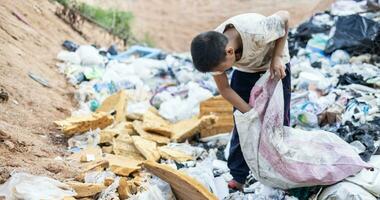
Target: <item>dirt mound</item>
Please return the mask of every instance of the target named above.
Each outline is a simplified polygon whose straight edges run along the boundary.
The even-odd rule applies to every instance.
[[[75,168],[67,166],[57,158],[66,154],[66,141],[53,125],[54,120],[62,119],[69,115],[76,103],[73,98],[74,87],[67,83],[63,75],[59,74],[54,59],[61,48],[61,44],[66,38],[81,44],[87,44],[97,40],[96,35],[86,40],[55,15],[56,5],[47,0],[37,1],[30,0],[20,1],[5,0],[0,6],[0,115],[0,183],[6,180],[12,170],[28,171],[34,174],[44,174],[60,179],[72,176]],[[50,88],[44,86],[29,77],[29,72],[45,79],[49,82]]]
[[[132,25],[132,29],[135,35],[139,38],[144,38],[146,33],[153,39],[153,43],[158,47],[170,51],[189,51],[189,45],[193,37],[200,32],[212,29],[231,16],[248,12],[257,12],[265,15],[269,15],[279,10],[284,9],[289,11],[292,17],[291,24],[296,25],[307,19],[316,11],[322,11],[329,7],[334,0],[317,0],[313,1],[307,0],[285,0],[281,1],[275,0],[238,0],[234,1],[228,0],[209,1],[201,0],[184,1],[174,0],[114,0],[110,1],[94,0],[81,0],[79,1],[107,8],[116,8],[132,12],[135,17]]]

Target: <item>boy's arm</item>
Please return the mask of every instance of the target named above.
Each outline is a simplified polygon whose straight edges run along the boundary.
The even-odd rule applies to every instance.
[[[229,85],[227,76],[224,72],[223,74],[213,76],[219,91],[222,96],[228,101],[236,108],[243,113],[248,112],[251,108],[251,106],[244,101]]]
[[[271,74],[271,78],[281,79],[285,77],[286,74],[284,64],[287,64],[281,62],[281,58],[285,44],[286,44],[288,32],[288,23],[290,16],[289,17],[289,12],[285,11],[280,11],[274,14],[278,16],[279,16],[283,22],[284,24],[285,31],[285,35],[282,37],[276,40],[272,59],[270,69]]]

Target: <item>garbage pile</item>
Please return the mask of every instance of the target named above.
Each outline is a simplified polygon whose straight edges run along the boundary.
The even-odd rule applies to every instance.
[[[54,122],[68,139],[68,151],[73,154],[63,160],[70,165],[81,167],[81,174],[63,183],[43,177],[39,177],[17,172],[0,188],[0,194],[10,199],[85,199],[220,199],[306,199],[313,196],[318,199],[375,199],[380,197],[380,183],[379,168],[372,170],[363,170],[357,175],[331,186],[306,188],[286,191],[265,186],[252,176],[247,181],[243,191],[228,191],[227,182],[232,179],[226,162],[232,119],[232,107],[214,96],[219,95],[211,75],[195,71],[189,56],[184,54],[168,54],[158,49],[136,46],[130,47],[126,52],[120,52],[113,46],[107,49],[65,41],[63,45],[66,49],[57,55],[59,69],[77,89],[75,96],[79,105],[69,118]],[[307,130],[325,130],[334,133],[351,145],[364,161],[379,167],[380,125],[380,12],[372,12],[380,7],[375,1],[336,1],[328,11],[314,15],[311,19],[289,32],[289,45],[291,56],[292,84],[291,127]],[[207,108],[214,111],[203,112],[201,104],[208,100]],[[39,197],[27,194],[32,190],[40,192]],[[218,129],[212,127],[224,122]],[[50,190],[41,190],[42,186]]]
[[[293,54],[291,62],[292,68],[292,83],[293,90],[291,108],[292,126],[308,129],[320,128],[336,133],[346,141],[356,147],[363,160],[368,161],[378,148],[379,142],[380,93],[379,89],[380,85],[380,58],[379,49],[380,35],[379,12],[368,12],[363,8],[366,1],[357,2],[353,1],[338,1],[332,5],[331,12],[317,14],[308,21],[302,24],[291,32],[289,42],[290,50]],[[355,10],[360,10],[361,14],[357,14]]]

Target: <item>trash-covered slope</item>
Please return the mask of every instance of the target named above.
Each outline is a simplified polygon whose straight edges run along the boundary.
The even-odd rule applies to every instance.
[[[53,125],[52,120],[60,119],[70,114],[71,109],[77,105],[73,98],[74,87],[68,83],[56,69],[54,60],[61,47],[62,41],[67,38],[71,38],[81,43],[89,43],[100,35],[93,35],[89,42],[83,38],[54,14],[56,7],[53,3],[47,0],[37,1],[12,1],[6,0],[1,2],[0,7],[0,87],[1,91],[0,110],[0,182],[6,181],[10,172],[16,169],[38,174],[48,175],[56,178],[69,177],[73,176],[72,167],[68,167],[53,158],[67,154],[63,149],[65,145],[64,141]],[[48,80],[47,88],[31,78]]]

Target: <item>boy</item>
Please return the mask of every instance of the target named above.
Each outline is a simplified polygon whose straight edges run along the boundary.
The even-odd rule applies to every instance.
[[[267,17],[254,13],[249,13],[236,16],[229,19],[216,28],[215,31],[210,31],[199,34],[193,40],[191,44],[191,52],[195,68],[202,72],[211,72],[221,95],[227,100],[237,109],[244,113],[251,109],[249,103],[250,92],[255,83],[266,70],[270,70],[271,75],[270,77],[278,80],[282,79],[284,92],[284,125],[289,126],[290,110],[290,96],[291,90],[289,57],[287,39],[289,15],[288,11],[280,11]],[[232,134],[230,152],[228,163],[233,180],[228,183],[230,188],[241,190],[249,173],[249,169],[243,157],[240,146],[238,133],[235,126]],[[225,71],[235,65],[231,81],[230,86]]]

